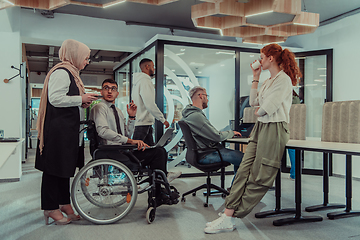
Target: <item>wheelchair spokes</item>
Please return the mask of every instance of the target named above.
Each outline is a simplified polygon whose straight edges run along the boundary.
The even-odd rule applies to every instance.
[[[75,207],[81,216],[92,222],[99,224],[104,224],[116,222],[128,214],[135,204],[137,196],[137,185],[130,170],[125,165],[113,160],[99,160],[91,163],[82,168],[75,178],[72,187],[72,199]]]

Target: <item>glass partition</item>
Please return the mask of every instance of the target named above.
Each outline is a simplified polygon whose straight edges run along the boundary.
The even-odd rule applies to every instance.
[[[176,130],[176,135],[171,143],[167,146],[173,158],[178,152],[178,144],[183,134],[177,130],[179,129],[177,123],[182,117],[181,113],[185,106],[191,103],[188,92],[193,86],[200,86],[205,88],[209,97],[208,108],[204,109],[204,113],[213,125],[220,130],[230,130],[229,121],[234,120],[235,108],[235,51],[187,46],[183,46],[169,45],[165,44],[164,49],[164,73],[166,80],[166,84],[164,90],[165,97],[164,106],[167,110],[168,116],[168,120]]]
[[[240,120],[243,116],[243,112],[245,107],[250,107],[249,102],[249,96],[253,78],[252,71],[250,65],[251,64],[256,60],[260,58],[260,50],[259,53],[253,53],[241,52],[240,55],[240,109]],[[259,81],[259,87],[268,77],[269,79],[270,75],[269,71],[262,71]]]
[[[129,103],[130,99],[130,69],[130,65],[126,64],[115,73],[115,80],[118,84],[118,89],[119,93],[118,97],[115,102],[116,106],[121,109],[122,112],[127,116],[126,114],[127,110],[126,105]]]
[[[234,122],[238,123],[243,115],[243,109],[248,106],[248,99],[251,87],[252,75],[250,64],[260,57],[260,49],[233,47],[222,45],[157,39],[138,53],[135,53],[118,66],[115,72],[116,79],[122,87],[123,91],[118,100],[118,105],[124,112],[126,104],[130,101],[133,81],[132,73],[140,72],[139,63],[143,58],[148,58],[154,61],[158,79],[153,78],[156,94],[156,101],[160,109],[163,108],[163,112],[167,120],[175,130],[173,136],[165,147],[169,154],[168,170],[181,163],[185,163],[184,144],[181,132],[177,123],[182,117],[181,113],[185,106],[191,102],[188,93],[192,87],[199,85],[207,89],[209,96],[209,107],[203,111],[206,116],[215,127],[220,130],[227,130],[240,128],[231,124]],[[331,57],[321,52],[314,55],[310,52],[306,52],[306,60],[301,52],[295,55],[304,57],[298,60],[301,68],[304,72],[304,82],[294,89],[307,106],[307,138],[319,138],[321,134],[321,117],[324,100],[331,101],[332,97],[331,88],[331,82],[326,83],[326,73],[332,66],[326,68],[326,59]],[[306,153],[305,160],[305,166],[311,170],[321,168],[321,161],[314,161],[322,156],[308,155],[317,153]],[[161,136],[163,124],[154,124],[156,136]],[[271,75],[268,70],[261,73],[260,84]],[[185,168],[180,169],[185,173],[200,173],[194,168]],[[237,146],[229,146],[233,149]],[[325,72],[320,75],[320,71]]]
[[[326,99],[326,55],[322,55],[318,56],[309,56],[304,59],[304,82],[303,91],[299,92],[303,92],[304,102],[306,105],[306,139],[316,140],[321,141],[322,121],[322,109]],[[304,157],[304,168],[311,169],[322,169],[323,159],[323,153],[307,152],[305,150]]]

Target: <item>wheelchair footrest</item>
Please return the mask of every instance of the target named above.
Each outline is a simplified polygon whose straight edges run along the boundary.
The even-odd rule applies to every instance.
[[[169,194],[165,188],[162,188],[161,190],[161,194],[158,200],[157,199],[158,203],[157,205],[159,206],[163,204],[169,205],[173,205],[178,203],[179,202],[178,197],[179,199],[180,195],[176,188],[172,186],[170,186],[171,191]]]

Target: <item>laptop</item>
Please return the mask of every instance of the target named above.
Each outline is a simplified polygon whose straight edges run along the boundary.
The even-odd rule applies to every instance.
[[[150,147],[150,148],[163,147],[167,142],[167,141],[171,136],[174,130],[174,128],[168,128],[156,144],[156,145]]]

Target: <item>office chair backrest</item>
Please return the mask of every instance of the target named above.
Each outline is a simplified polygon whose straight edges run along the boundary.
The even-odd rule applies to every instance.
[[[355,101],[350,101],[328,102],[323,105],[322,126],[322,134],[321,139],[322,141],[331,142],[354,143],[360,143],[360,99]]]
[[[290,121],[288,126],[289,126],[290,135],[290,139],[297,140],[305,140],[306,118],[306,105],[304,104],[292,104],[290,111]]]
[[[196,143],[193,137],[190,129],[188,125],[185,121],[181,120],[177,122],[178,123],[182,131],[183,135],[185,139],[186,147],[187,145],[186,160],[187,162],[196,167],[198,165],[197,160],[197,150],[196,152],[197,147]]]

